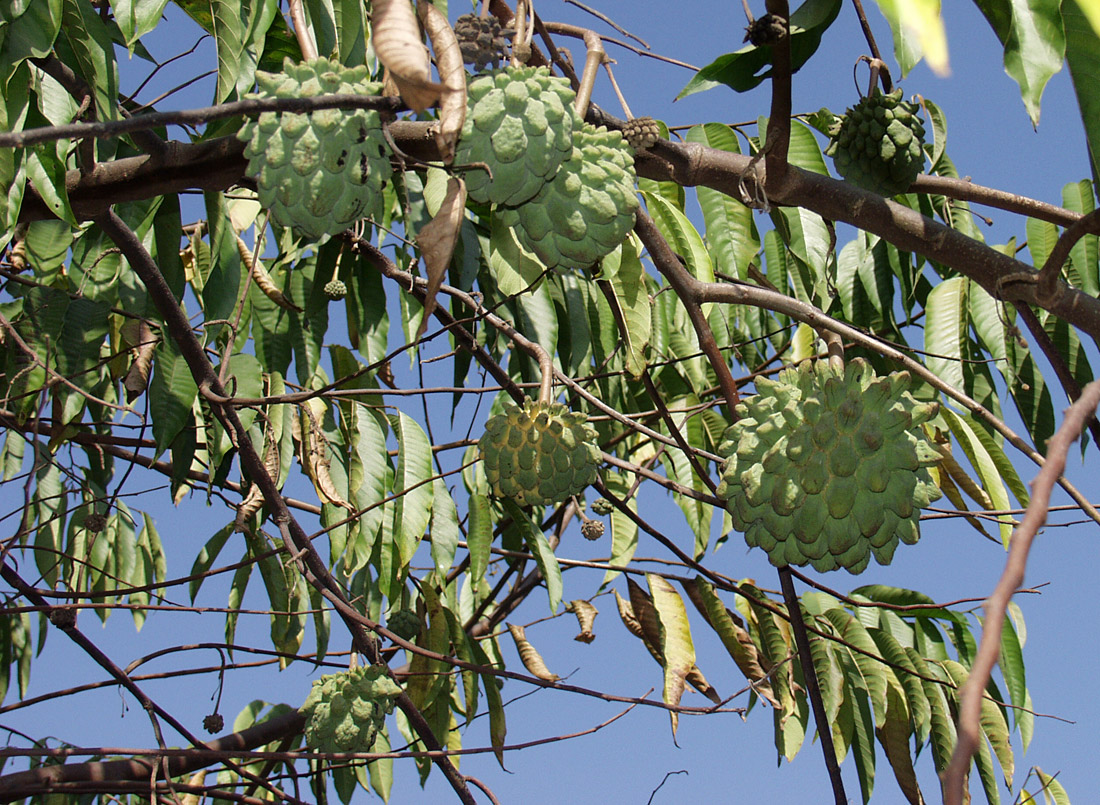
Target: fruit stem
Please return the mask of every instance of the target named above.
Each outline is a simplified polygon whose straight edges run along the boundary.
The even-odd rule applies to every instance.
[[[585,65],[575,101],[575,109],[578,115],[583,119],[586,115],[600,64],[604,63],[607,57],[600,38],[595,32],[586,30],[583,37],[587,51]]]

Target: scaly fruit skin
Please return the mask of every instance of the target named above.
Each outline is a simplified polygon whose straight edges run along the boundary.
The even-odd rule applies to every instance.
[[[919,510],[941,495],[927,468],[940,458],[920,426],[936,414],[938,404],[917,402],[908,391],[910,378],[906,371],[879,378],[864,360],[852,360],[840,375],[825,361],[807,362],[780,372],[775,380],[758,379],[757,394],[736,407],[740,419],[728,429],[718,453],[726,457],[718,492],[750,547],[763,547],[774,566],[811,564],[820,572],[844,567],[853,573],[863,572],[872,554],[880,564],[888,564],[899,541],[914,544],[919,537]]]
[[[415,612],[409,609],[399,609],[391,614],[386,622],[387,629],[403,639],[409,641],[413,640],[419,635],[421,627],[420,619]]]
[[[455,166],[484,161],[491,169],[492,176],[480,169],[465,171],[464,176],[469,197],[479,203],[518,205],[531,200],[555,174],[572,152],[574,129],[581,125],[572,106],[574,95],[567,79],[550,76],[547,68],[510,68],[491,72],[473,79],[468,84],[468,111],[456,151]]]
[[[602,516],[610,515],[615,509],[613,504],[608,500],[602,497],[595,499],[591,505],[591,509],[594,514]]]
[[[886,96],[876,89],[873,94],[864,98],[842,117],[825,153],[833,157],[838,174],[858,186],[885,196],[892,196],[905,191],[923,170],[925,156],[923,148],[924,128],[918,114],[920,105],[902,100],[902,91],[900,87]]]
[[[325,284],[323,291],[326,296],[332,300],[339,300],[344,298],[347,293],[347,288],[345,283],[340,280],[332,280]]]
[[[248,120],[236,136],[246,143],[247,174],[256,177],[259,201],[279,224],[294,229],[296,233],[311,240],[339,232],[364,217],[382,217],[382,184],[392,173],[377,111],[327,109],[305,114],[264,112],[256,120]],[[336,93],[379,95],[381,84],[368,82],[367,67],[349,68],[324,58],[296,65],[289,58],[284,61],[284,73],[274,74],[257,71],[258,92],[250,98],[294,98]]]
[[[623,241],[633,225],[638,202],[634,187],[636,179],[632,149],[624,142],[620,132],[586,126],[574,133],[574,151],[554,177],[533,200],[518,208],[498,210],[502,223],[516,229],[522,244],[535,253],[547,267],[586,268],[609,254]]]
[[[495,497],[512,499],[518,506],[557,504],[578,493],[595,480],[600,457],[595,430],[587,425],[584,414],[571,412],[561,403],[541,403],[527,398],[522,408],[506,402],[504,412],[486,421],[486,431],[479,441],[480,453],[485,465],[485,471]]]
[[[384,721],[385,715],[392,712],[395,698],[401,694],[401,688],[390,679],[384,666],[369,666],[331,675],[325,675],[315,681],[309,695],[299,711],[307,718],[305,736],[307,745],[314,750],[325,752],[341,752],[368,751]]]
[[[495,67],[502,58],[506,49],[510,46],[514,32],[502,28],[500,21],[494,17],[483,18],[473,14],[459,16],[454,25],[454,29],[465,64],[473,64],[476,72],[482,72],[490,63]]]

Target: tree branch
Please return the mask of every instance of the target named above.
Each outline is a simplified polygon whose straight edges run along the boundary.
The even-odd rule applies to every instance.
[[[1064,467],[1069,449],[1100,404],[1100,381],[1094,381],[1085,387],[1081,397],[1066,412],[1062,425],[1050,441],[1047,462],[1033,482],[1032,497],[1023,521],[1012,536],[1009,554],[1002,576],[986,604],[981,640],[977,655],[960,694],[958,740],[951,760],[943,775],[945,805],[963,805],[966,773],[981,738],[980,718],[982,697],[1000,653],[1001,634],[1007,606],[1015,590],[1023,584],[1029,551],[1035,536],[1046,521],[1052,488]]]

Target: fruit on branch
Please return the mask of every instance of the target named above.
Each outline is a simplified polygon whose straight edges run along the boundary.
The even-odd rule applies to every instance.
[[[421,620],[414,610],[406,609],[399,609],[392,613],[388,619],[386,625],[387,629],[406,641],[414,640],[419,635],[421,628]]]
[[[757,394],[737,405],[738,421],[728,429],[718,452],[726,458],[718,490],[738,530],[742,531],[749,546],[764,548],[774,566],[811,564],[820,572],[843,567],[856,574],[866,567],[872,554],[880,564],[889,564],[899,541],[913,545],[919,538],[919,510],[941,495],[927,468],[941,458],[920,426],[937,412],[938,404],[917,402],[909,392],[910,376],[906,371],[879,378],[865,361],[856,359],[840,373],[826,361],[808,362],[781,371],[775,380],[757,379]]]
[[[386,714],[392,712],[395,698],[403,691],[387,674],[385,666],[357,667],[347,672],[323,676],[314,682],[309,695],[299,711],[306,717],[305,736],[307,745],[314,750],[325,752],[369,751],[378,731],[383,727]]]
[[[592,512],[597,515],[604,516],[610,515],[614,510],[614,504],[605,498],[601,498],[595,499],[591,505]]]
[[[592,541],[597,540],[604,535],[605,529],[604,523],[598,520],[588,519],[583,522],[581,526],[581,532],[585,539]]]
[[[653,118],[647,116],[639,118],[633,118],[627,121],[623,127],[622,134],[627,143],[636,151],[648,148],[655,144],[660,137],[661,131],[659,126]]]
[[[567,79],[551,76],[547,68],[518,68],[497,71],[475,78],[468,85],[468,111],[456,152],[454,165],[482,162],[489,166],[492,176],[483,169],[475,168],[464,173],[469,198],[479,203],[518,205],[531,200],[554,175],[573,151],[574,130],[580,123],[572,106],[574,95]]]
[[[586,268],[612,252],[625,238],[633,225],[638,203],[634,188],[636,177],[632,150],[617,131],[585,126],[574,133],[572,154],[553,178],[532,201],[519,207],[497,210],[503,224],[515,228],[522,244],[535,253],[547,267]]]
[[[542,403],[527,398],[522,407],[506,402],[504,412],[490,418],[486,423],[486,431],[479,441],[480,454],[494,495],[500,498],[511,498],[518,506],[557,504],[578,493],[595,480],[600,457],[595,430],[587,425],[584,414],[571,412],[562,403]]]
[[[840,175],[857,186],[887,196],[892,196],[905,191],[923,170],[925,154],[923,149],[924,127],[918,115],[920,105],[902,100],[902,90],[898,88],[886,96],[877,89],[846,112],[831,134],[832,138],[826,150]]]
[[[218,713],[213,713],[204,717],[203,722],[203,726],[206,732],[210,734],[216,734],[220,732],[224,729],[224,719],[222,715]]]
[[[278,224],[294,229],[296,233],[313,241],[341,231],[364,217],[381,218],[383,197],[382,184],[392,173],[377,111],[363,109],[324,109],[305,114],[266,112],[244,124],[237,137],[247,143],[244,154],[249,159],[247,173],[256,178],[259,199]],[[252,98],[297,98],[336,93],[362,95],[380,95],[381,84],[368,82],[366,66],[350,68],[322,57],[299,65],[285,59],[283,73],[256,72],[259,91]]]
[[[322,289],[327,298],[334,300],[339,300],[344,298],[347,293],[347,288],[345,283],[340,280],[336,279],[328,281]]]
[[[503,29],[499,20],[493,16],[483,18],[473,14],[464,14],[455,21],[454,30],[465,64],[473,64],[476,72],[482,72],[491,63],[495,68],[498,62],[502,59],[505,51],[510,46],[514,31]]]

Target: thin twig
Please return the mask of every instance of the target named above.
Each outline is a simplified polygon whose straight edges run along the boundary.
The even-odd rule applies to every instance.
[[[1053,486],[1064,468],[1069,449],[1079,436],[1088,420],[1093,417],[1100,400],[1100,380],[1086,385],[1080,398],[1066,412],[1062,424],[1050,441],[1046,461],[1032,485],[1032,497],[1021,525],[1013,533],[1004,571],[985,607],[982,635],[977,654],[960,694],[958,736],[956,747],[949,764],[943,775],[945,805],[962,805],[966,775],[981,738],[981,707],[983,695],[1000,652],[1002,628],[1008,604],[1013,594],[1023,584],[1030,548],[1039,530],[1045,523]]]

